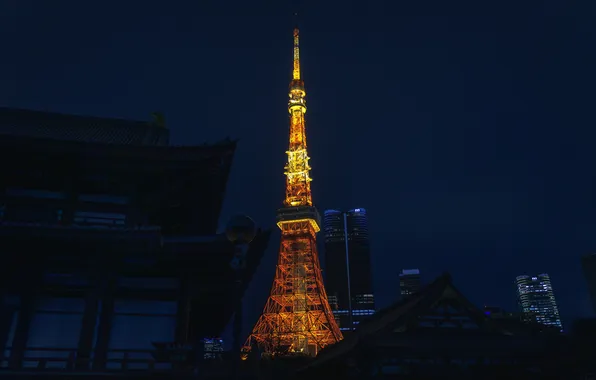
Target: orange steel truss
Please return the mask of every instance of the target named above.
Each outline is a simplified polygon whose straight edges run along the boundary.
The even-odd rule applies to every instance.
[[[283,208],[277,211],[277,224],[281,231],[281,240],[275,276],[269,297],[263,311],[243,349],[247,353],[255,344],[267,355],[300,354],[314,356],[324,347],[337,342],[343,338],[330,308],[324,286],[316,245],[316,234],[320,229],[320,217],[312,202],[310,170],[306,141],[305,122],[306,105],[304,83],[300,77],[299,44],[299,29],[294,28],[294,39],[293,77],[290,86],[288,110],[290,115],[289,148],[287,152],[288,160],[285,167],[286,183],[286,195]]]

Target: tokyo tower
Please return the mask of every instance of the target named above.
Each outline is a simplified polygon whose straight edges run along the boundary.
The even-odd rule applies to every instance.
[[[253,345],[257,345],[266,355],[301,355],[316,356],[321,348],[339,341],[343,338],[329,305],[323,282],[316,245],[316,234],[320,229],[320,216],[312,201],[309,159],[307,152],[305,121],[306,108],[304,83],[301,77],[299,54],[299,30],[296,26],[293,32],[293,67],[292,80],[289,87],[289,99],[288,108],[290,120],[288,159],[285,167],[286,185],[286,194],[282,209],[277,210],[277,224],[281,231],[281,239],[275,276],[269,297],[262,313],[244,347],[244,352],[249,351]]]

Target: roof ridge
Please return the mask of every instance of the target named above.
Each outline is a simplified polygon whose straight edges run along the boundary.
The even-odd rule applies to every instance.
[[[451,275],[447,272],[445,272],[432,282],[426,286],[417,293],[406,298],[404,298],[385,308],[378,311],[364,322],[359,325],[358,329],[339,342],[322,350],[313,363],[303,369],[316,365],[322,361],[326,361],[343,353],[354,347],[365,337],[369,336],[378,332],[388,325],[392,319],[396,319],[413,308],[429,294],[435,293],[443,294],[437,290],[443,290],[448,286],[452,286],[452,282]]]

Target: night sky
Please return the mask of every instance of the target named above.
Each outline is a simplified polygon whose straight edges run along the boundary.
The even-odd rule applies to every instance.
[[[308,100],[307,129],[315,201],[319,209],[365,207],[369,214],[376,296],[381,308],[398,298],[398,272],[403,268],[420,268],[426,282],[449,270],[457,286],[477,305],[488,304],[515,309],[513,279],[520,274],[550,273],[564,323],[591,312],[578,257],[596,250],[596,221],[594,195],[596,161],[594,108],[596,81],[596,1],[378,1],[305,1],[301,8],[301,59]],[[263,227],[274,227],[275,212],[284,197],[283,169],[288,137],[287,93],[291,72],[293,12],[292,1],[227,1],[223,0],[163,1],[7,0],[0,2],[0,105],[87,115],[149,120],[151,111],[163,111],[175,144],[199,144],[229,137],[240,139],[220,224],[237,211],[249,214]],[[271,285],[279,236],[276,232],[247,297],[247,327],[256,321]]]

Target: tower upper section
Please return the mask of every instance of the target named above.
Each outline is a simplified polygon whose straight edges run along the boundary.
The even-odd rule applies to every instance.
[[[304,83],[301,77],[300,61],[299,42],[299,30],[297,26],[293,33],[294,46],[293,47],[293,65],[292,80],[290,84],[288,110],[291,116],[294,110],[301,111],[302,115],[306,113],[306,107]]]
[[[312,206],[312,198],[310,185],[311,179],[309,173],[311,169],[307,152],[305,121],[306,105],[304,83],[301,77],[299,43],[299,29],[296,27],[293,32],[293,64],[292,79],[289,90],[289,99],[288,108],[290,120],[289,137],[288,161],[285,167],[286,183],[286,195],[284,203],[284,207],[289,207]]]
[[[297,26],[294,30],[293,35],[294,44],[293,53],[294,51],[293,58],[293,80],[300,80],[300,68],[299,41],[299,30]]]

